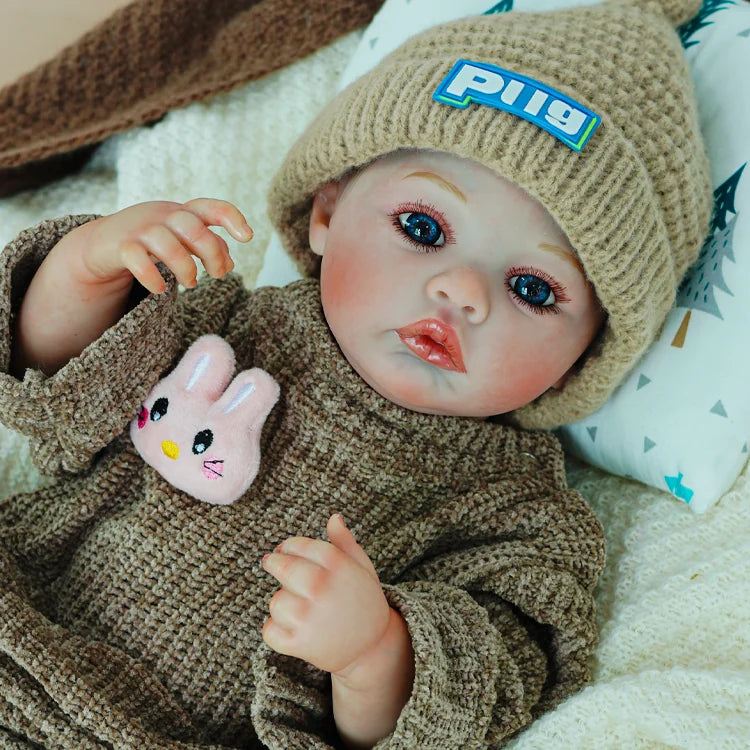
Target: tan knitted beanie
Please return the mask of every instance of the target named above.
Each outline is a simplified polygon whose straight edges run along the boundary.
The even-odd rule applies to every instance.
[[[325,109],[289,153],[269,192],[269,211],[288,250],[304,274],[317,275],[319,259],[308,250],[308,224],[312,197],[318,187],[353,167],[400,148],[435,149],[474,159],[521,186],[549,210],[576,250],[608,315],[607,323],[579,371],[559,390],[551,390],[512,415],[520,426],[547,429],[580,419],[599,408],[657,335],[674,300],[678,282],[697,254],[707,231],[712,202],[707,160],[700,135],[691,81],[674,25],[690,18],[700,6],[697,0],[611,0],[602,4],[543,13],[514,12],[472,17],[436,27],[407,41],[369,73],[354,82]],[[452,106],[432,97],[445,89],[461,60],[505,72],[506,98],[511,102],[525,78],[542,84],[551,121],[563,125],[555,132],[514,112],[474,100],[466,106]],[[581,121],[581,129],[573,138],[561,139]],[[528,99],[526,112],[540,109]],[[513,75],[521,77],[512,92]]]

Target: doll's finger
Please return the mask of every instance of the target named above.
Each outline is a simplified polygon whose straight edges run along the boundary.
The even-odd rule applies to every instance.
[[[303,597],[294,594],[286,588],[282,588],[273,595],[269,603],[269,612],[275,623],[287,630],[292,631],[304,622],[309,612],[310,604],[309,600]]]
[[[294,655],[294,647],[295,641],[294,634],[282,627],[270,616],[265,622],[262,629],[262,637],[265,643],[273,650],[279,653],[287,655]]]
[[[357,542],[351,531],[347,527],[341,514],[332,514],[327,523],[327,531],[331,544],[346,554],[378,579],[377,573],[372,562],[367,554],[364,550]]]
[[[286,539],[276,548],[276,552],[281,552],[288,555],[293,555],[304,558],[321,566],[327,568],[333,564],[337,553],[331,544],[323,540],[301,537],[290,537]]]
[[[296,595],[311,598],[315,598],[326,588],[327,570],[319,565],[303,557],[276,552],[263,556],[262,567],[280,583],[286,590]]]
[[[246,242],[252,239],[253,231],[247,222],[243,214],[230,202],[217,199],[199,198],[184,203],[184,208],[199,217],[208,226],[222,226],[238,241]]]
[[[200,258],[207,272],[212,276],[220,278],[234,267],[226,241],[210,230],[202,220],[192,212],[185,210],[179,210],[169,216],[164,224],[178,237],[186,248],[194,255]]]
[[[186,287],[194,287],[197,282],[197,267],[193,258],[177,236],[165,226],[159,224],[148,227],[139,238],[148,251],[155,257],[161,261],[173,272],[179,283]]]
[[[125,241],[120,247],[120,257],[123,264],[136,280],[152,294],[159,294],[165,291],[166,284],[147,249],[140,243],[136,241]]]

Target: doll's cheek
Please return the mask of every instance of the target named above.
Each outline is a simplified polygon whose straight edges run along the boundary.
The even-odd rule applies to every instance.
[[[321,294],[324,307],[327,313],[339,313],[346,317],[359,314],[372,313],[374,305],[382,304],[386,298],[392,300],[393,284],[393,272],[373,260],[374,253],[355,247],[337,247],[324,256],[321,271]]]
[[[335,262],[329,262],[325,270],[325,274],[321,282],[321,293],[324,306],[327,311],[336,313],[341,310],[346,309],[359,304],[356,292],[360,288],[360,277],[353,264]]]

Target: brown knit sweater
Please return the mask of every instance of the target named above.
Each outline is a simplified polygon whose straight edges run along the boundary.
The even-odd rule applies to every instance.
[[[393,405],[368,388],[344,360],[324,323],[315,280],[248,293],[237,278],[210,280],[179,296],[171,279],[167,293],[142,299],[121,321],[51,378],[29,370],[22,381],[0,374],[0,414],[7,425],[31,435],[33,456],[43,470],[61,475],[54,485],[0,501],[0,742],[14,747],[115,748],[262,747],[305,750],[336,746],[328,676],[302,661],[271,652],[259,634],[275,582],[261,570],[261,556],[291,534],[324,538],[328,515],[339,510],[373,562],[390,603],[406,618],[416,659],[413,691],[395,730],[377,746],[418,750],[495,747],[584,682],[595,637],[592,591],[603,565],[603,535],[597,519],[578,493],[566,489],[561,449],[553,437],[478,420],[417,414]],[[281,398],[263,427],[261,471],[247,493],[231,506],[215,506],[196,501],[169,485],[137,456],[125,428],[149,389],[197,336],[217,332],[235,348],[238,367],[262,366],[281,383]],[[21,235],[0,257],[0,367],[7,372],[11,321],[31,275],[58,237],[90,216],[45,223]]]

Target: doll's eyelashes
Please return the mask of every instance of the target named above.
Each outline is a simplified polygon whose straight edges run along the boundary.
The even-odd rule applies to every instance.
[[[510,269],[506,278],[506,285],[520,305],[536,313],[558,313],[561,309],[560,305],[569,301],[565,288],[557,281],[543,271],[526,267]]]
[[[213,432],[209,429],[205,429],[198,432],[195,436],[193,443],[192,450],[195,455],[200,454],[209,448],[213,441]]]
[[[426,204],[420,201],[401,204],[390,216],[394,226],[402,237],[421,252],[430,252],[440,250],[444,245],[453,243],[453,234],[450,226],[443,214],[433,206]]]
[[[515,294],[525,302],[531,305],[544,307],[554,305],[556,300],[553,290],[545,280],[530,274],[524,274],[511,277],[508,281],[509,286]]]
[[[153,404],[150,415],[150,419],[155,422],[159,420],[166,415],[169,403],[167,397],[159,397]]]
[[[402,231],[412,240],[422,245],[435,246],[441,246],[445,244],[445,237],[439,223],[434,219],[426,214],[418,212],[404,212],[397,215],[397,219]]]

